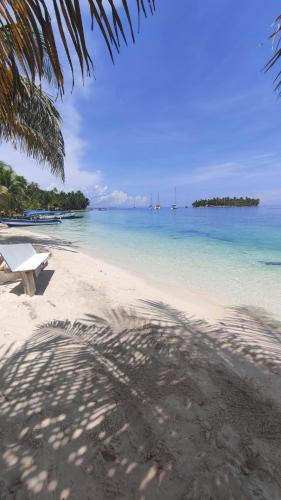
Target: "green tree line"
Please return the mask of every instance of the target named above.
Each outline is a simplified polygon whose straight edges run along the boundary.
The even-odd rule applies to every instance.
[[[229,198],[231,197],[218,198],[220,197],[216,197],[211,199],[207,199],[195,200],[192,204],[193,207],[210,207],[221,206],[219,207],[228,206],[240,207],[243,206],[258,206],[260,202],[260,199],[256,198],[242,197],[236,198],[238,197]]]
[[[9,214],[20,212],[25,209],[36,209],[51,210],[55,209],[68,210],[79,210],[87,208],[90,202],[88,198],[80,191],[73,191],[69,192],[59,191],[55,188],[51,190],[44,190],[39,187],[37,183],[32,182],[30,183],[22,176],[17,175],[15,171],[7,164],[0,162],[0,211]]]

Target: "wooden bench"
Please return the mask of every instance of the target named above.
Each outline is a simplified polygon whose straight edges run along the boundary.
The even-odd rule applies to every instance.
[[[35,277],[38,277],[40,271],[48,265],[48,260],[51,254],[49,252],[41,253],[37,253],[31,244],[14,244],[0,245],[0,270],[15,273],[19,273],[22,279],[25,293],[32,297],[36,292]]]

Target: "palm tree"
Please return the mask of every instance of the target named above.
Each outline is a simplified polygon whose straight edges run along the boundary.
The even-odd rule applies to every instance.
[[[26,77],[20,77],[20,86],[14,97],[13,103],[14,111],[13,122],[4,118],[0,122],[0,140],[10,141],[13,145],[34,158],[40,163],[48,163],[50,167],[51,172],[59,176],[64,180],[64,142],[61,130],[61,117],[54,104],[53,100],[42,89],[28,81]]]
[[[0,0],[0,138],[10,140],[31,156],[42,162],[50,163],[52,172],[64,177],[63,164],[64,146],[60,128],[60,117],[50,97],[35,85],[35,81],[46,79],[56,85],[60,94],[64,93],[64,81],[61,60],[57,47],[58,41],[62,44],[73,74],[72,51],[78,58],[82,75],[91,73],[93,63],[88,51],[85,36],[85,22],[78,0],[16,0]],[[124,26],[126,19],[133,41],[134,32],[127,0],[122,0],[122,7],[118,12],[116,0],[107,0],[106,10],[103,5],[103,0],[88,0],[89,14],[92,29],[97,26],[113,60],[113,47],[118,53],[121,38],[127,43]],[[155,9],[155,0],[135,0],[138,17],[142,11],[147,17],[147,7],[152,14]]]
[[[0,207],[3,209],[13,210],[17,208],[21,201],[24,197],[27,184],[26,180],[24,177],[16,175],[12,168],[8,165],[1,161],[0,162]]]
[[[4,139],[11,142],[17,148],[18,148],[34,158],[40,163],[48,163],[52,172],[64,179],[64,143],[61,128],[61,118],[59,113],[54,105],[52,98],[26,77],[19,75],[17,87],[13,91],[10,104],[10,116],[5,115],[1,117],[0,126],[0,140]],[[43,43],[43,53],[44,75],[48,83],[52,84],[54,76],[50,62]],[[2,33],[9,42],[11,53],[13,50],[10,30],[6,25],[0,29],[0,38]]]

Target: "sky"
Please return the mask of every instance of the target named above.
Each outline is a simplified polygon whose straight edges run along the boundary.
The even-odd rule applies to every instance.
[[[177,187],[178,204],[190,204],[194,199],[218,196],[249,196],[260,197],[263,204],[281,204],[280,133],[280,118],[281,100],[275,95],[273,82],[276,70],[266,75],[262,69],[273,53],[268,37],[273,28],[273,21],[281,11],[281,7],[276,0],[203,0],[156,0],[156,14],[141,21],[141,29],[135,43],[122,48],[113,65],[103,43],[88,30],[88,40],[95,67],[95,78],[86,79],[84,86],[77,76],[73,93],[68,75],[64,102],[56,101],[62,116],[66,150],[65,168],[66,180],[65,186],[40,166],[7,144],[1,144],[1,160],[10,163],[16,171],[45,188],[80,189],[91,198],[91,206],[133,206],[148,206],[151,194],[155,203],[159,192],[161,205],[168,205],[174,202],[174,187]],[[130,0],[131,8],[135,13],[135,1]],[[70,72],[65,65],[66,76]]]

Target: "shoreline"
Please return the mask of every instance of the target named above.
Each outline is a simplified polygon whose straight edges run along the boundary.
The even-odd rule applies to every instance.
[[[233,306],[260,307],[281,321],[281,310],[278,298],[281,292],[279,276],[281,267],[276,266],[281,258],[278,243],[280,235],[266,226],[263,240],[255,233],[256,221],[250,224],[251,238],[242,223],[240,237],[235,231],[230,236],[228,226],[220,222],[216,230],[215,223],[216,218],[211,218],[209,228],[204,230],[204,218],[196,229],[196,219],[177,218],[177,223],[173,223],[174,217],[169,210],[168,219],[154,221],[155,216],[139,215],[124,215],[117,211],[116,215],[112,214],[90,216],[81,221],[67,222],[59,227],[29,228],[55,237],[68,239],[78,245],[82,252],[126,271],[135,276],[145,280],[147,284],[166,292],[171,296],[186,297],[189,293],[191,301],[198,304],[211,303],[228,308]],[[127,229],[121,225],[126,221],[130,224]],[[155,223],[159,230],[152,230]],[[187,234],[183,227],[187,224]]]
[[[0,496],[12,498],[75,500],[94,497],[98,500],[109,498],[132,500],[183,498],[251,498],[253,490],[262,492],[263,498],[270,500],[281,496],[281,489],[277,477],[281,474],[279,441],[281,429],[281,323],[259,309],[240,307],[225,308],[191,296],[179,299],[172,289],[164,292],[122,269],[84,254],[70,242],[52,238],[42,233],[0,229],[0,242],[5,235],[7,242],[32,242],[40,250],[47,247],[52,253],[48,267],[39,274],[37,295],[30,297],[22,294],[22,286],[17,283],[0,284]]]
[[[29,240],[32,239],[34,243],[43,241],[43,245],[48,242],[52,246],[52,242],[56,242],[53,251],[58,244],[61,250],[66,249],[74,249],[76,253],[80,255],[81,259],[85,258],[89,259],[89,267],[91,263],[96,266],[100,266],[103,272],[113,276],[118,275],[120,281],[130,282],[130,287],[133,283],[137,295],[145,295],[145,293],[152,297],[160,296],[163,301],[170,302],[175,306],[201,319],[214,321],[224,314],[224,311],[228,309],[229,305],[223,304],[212,298],[206,295],[181,286],[176,286],[170,283],[168,284],[169,292],[163,290],[164,279],[153,277],[149,278],[140,272],[129,269],[101,257],[89,249],[80,246],[71,241],[67,241],[62,238],[54,236],[50,233],[41,233],[38,231],[30,231],[27,229],[10,228],[6,230],[2,230],[1,234],[7,236],[11,235],[16,242],[18,238]],[[52,257],[49,264],[52,265]],[[107,288],[111,284],[107,282]]]

